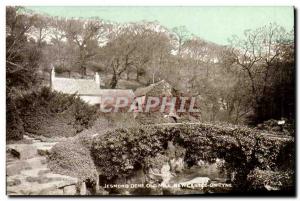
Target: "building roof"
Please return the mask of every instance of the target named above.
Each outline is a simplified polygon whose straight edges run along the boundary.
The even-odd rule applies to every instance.
[[[74,94],[90,96],[105,96],[118,97],[122,96],[129,97],[134,97],[134,94],[132,90],[128,89],[129,90],[119,89],[101,89],[99,85],[98,87],[95,81],[91,79],[84,79],[64,78],[58,78],[56,76],[52,82],[52,89],[63,93],[70,94]]]
[[[163,80],[156,83],[149,85],[149,86],[136,89],[136,90],[134,93],[136,97],[145,96],[172,96],[173,92],[173,89],[171,85],[164,80]]]

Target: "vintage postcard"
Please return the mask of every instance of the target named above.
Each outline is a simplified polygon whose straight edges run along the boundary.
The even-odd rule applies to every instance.
[[[53,195],[70,196],[165,196],[194,195],[203,196],[228,195],[233,196],[242,195],[295,196],[295,96],[295,53],[294,6],[204,7],[186,7],[166,6],[162,7],[72,6],[6,6],[6,191],[9,196]]]

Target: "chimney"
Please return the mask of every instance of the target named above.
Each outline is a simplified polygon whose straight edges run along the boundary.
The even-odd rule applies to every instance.
[[[98,87],[100,88],[100,76],[97,71],[95,74],[95,81]]]
[[[54,66],[52,66],[50,78],[50,86],[51,90],[53,87],[53,82],[55,78],[55,70]]]
[[[56,68],[52,67],[51,74],[51,79],[52,81],[55,77],[55,69]]]

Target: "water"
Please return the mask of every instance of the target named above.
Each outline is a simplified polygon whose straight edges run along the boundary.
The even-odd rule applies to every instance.
[[[110,194],[125,195],[123,194],[136,195],[172,195],[193,194],[216,193],[223,193],[230,192],[231,188],[230,185],[230,174],[218,163],[209,164],[205,163],[205,164],[194,166],[190,168],[186,168],[181,172],[175,175],[170,179],[169,184],[173,187],[163,188],[159,187],[149,188],[125,189],[119,189],[115,192],[110,192]],[[193,188],[187,187],[179,187],[179,183],[188,182],[197,179],[201,181],[201,178],[208,178],[210,180],[204,188],[198,187]],[[144,179],[145,175],[137,173],[134,179],[128,180],[126,181],[133,184],[137,183],[141,183]],[[120,180],[116,183],[122,183]]]
[[[194,178],[199,177],[208,177],[213,182],[218,182],[225,183],[229,181],[230,179],[228,172],[221,167],[220,167],[215,163],[211,164],[209,164],[202,166],[194,166],[188,169],[184,169],[183,172],[179,173],[174,177],[172,178],[170,182],[175,183],[185,182]]]
[[[171,192],[171,194],[193,194],[216,193],[223,193],[230,192],[231,188],[230,179],[230,175],[225,169],[221,167],[216,163],[212,164],[208,164],[200,166],[192,166],[194,167],[188,169],[184,169],[183,172],[179,173],[174,177],[170,180],[170,184],[176,184],[184,182],[190,183],[188,182],[196,178],[197,178],[201,180],[201,178],[209,178],[210,180],[206,185],[205,183],[204,188],[199,187],[191,188],[180,188],[175,191]]]

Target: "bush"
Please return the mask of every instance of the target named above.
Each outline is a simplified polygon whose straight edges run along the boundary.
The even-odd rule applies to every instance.
[[[294,177],[294,172],[292,171],[278,171],[262,170],[257,168],[250,172],[250,173],[247,178],[248,181],[250,185],[251,190],[256,191],[266,191],[264,190],[272,191],[276,190],[276,191],[280,190],[281,191],[291,191],[295,185],[292,178]]]
[[[97,173],[96,168],[93,161],[91,157],[90,150],[81,143],[81,142],[74,139],[74,140],[67,141],[61,142],[55,145],[51,150],[48,160],[48,166],[53,172],[78,178],[84,181],[96,182],[97,178]]]
[[[15,101],[16,106],[18,113],[14,113],[17,115],[19,112],[20,117],[24,124],[24,131],[34,135],[40,135],[48,137],[57,136],[63,136],[68,137],[73,136],[82,131],[92,126],[96,118],[96,108],[88,105],[75,95],[69,95],[49,90],[51,89],[44,87],[37,91],[33,91],[18,97]]]
[[[6,119],[6,124],[7,134],[6,139],[7,141],[14,140],[19,140],[23,139],[24,131],[23,122],[21,118],[20,117],[19,111],[17,109],[14,100],[12,100],[12,97],[8,96],[7,97],[6,102],[7,106],[6,113],[7,114]]]
[[[152,125],[122,129],[118,129],[109,132],[101,136],[96,136],[93,140],[91,152],[97,167],[101,174],[108,179],[124,178],[133,175],[138,167],[144,167],[148,159],[159,154],[163,155],[166,154],[168,142],[172,141],[175,146],[181,146],[186,150],[185,157],[185,162],[190,166],[194,165],[200,160],[209,161],[213,162],[216,158],[225,159],[228,168],[238,173],[233,185],[241,190],[248,187],[246,182],[248,173],[255,168],[267,168],[272,171],[276,171],[279,167],[276,165],[279,159],[280,152],[286,147],[293,147],[295,141],[291,138],[284,138],[279,136],[275,138],[263,135],[257,130],[244,127],[225,127],[206,124],[178,124],[176,125]],[[281,161],[282,164],[287,161]]]
[[[289,120],[285,118],[281,120],[284,120],[285,122],[282,126],[278,125],[278,120],[271,119],[263,122],[263,123],[257,125],[257,128],[262,130],[266,130],[270,132],[274,132],[286,135],[289,135],[294,136],[295,134],[295,123],[293,120]]]

